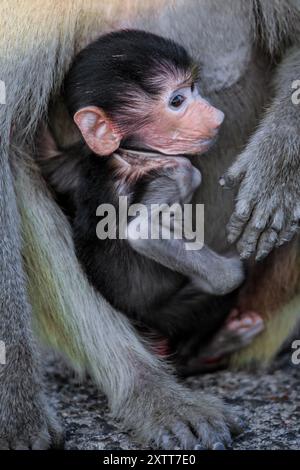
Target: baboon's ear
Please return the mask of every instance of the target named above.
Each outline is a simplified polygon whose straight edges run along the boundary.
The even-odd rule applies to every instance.
[[[74,116],[74,120],[80,130],[85,141],[89,148],[96,154],[102,156],[108,156],[118,149],[121,141],[122,137],[118,132],[114,130],[113,125],[111,121],[102,109],[95,106],[89,106],[79,110]]]

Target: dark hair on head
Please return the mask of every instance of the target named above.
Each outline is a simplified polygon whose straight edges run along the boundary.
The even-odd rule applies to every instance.
[[[122,30],[104,35],[89,45],[77,55],[66,77],[64,84],[64,93],[68,109],[72,117],[81,108],[92,105],[100,107],[110,116],[117,115],[122,104],[126,104],[126,92],[133,89],[141,91],[152,98],[161,92],[162,85],[161,81],[155,81],[152,77],[163,73],[175,75],[179,73],[186,75],[190,74],[194,64],[184,48],[173,41],[154,34],[138,30]]]

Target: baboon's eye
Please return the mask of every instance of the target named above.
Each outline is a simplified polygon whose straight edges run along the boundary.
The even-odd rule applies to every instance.
[[[169,103],[172,108],[178,108],[182,105],[186,98],[182,95],[181,94],[177,94],[171,98],[170,103]]]

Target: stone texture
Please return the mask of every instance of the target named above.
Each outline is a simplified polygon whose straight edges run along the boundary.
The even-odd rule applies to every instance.
[[[300,449],[300,366],[292,368],[287,356],[275,364],[271,370],[250,373],[222,371],[198,377],[190,378],[186,381],[190,387],[204,389],[225,398],[229,404],[234,405],[245,418],[247,424],[245,432],[233,440],[233,449]],[[51,400],[61,417],[66,430],[66,449],[81,449],[108,450],[119,449],[126,450],[142,448],[125,433],[120,432],[109,417],[105,397],[101,395],[88,379],[81,383],[75,377],[61,362],[53,359],[47,360],[46,377]]]

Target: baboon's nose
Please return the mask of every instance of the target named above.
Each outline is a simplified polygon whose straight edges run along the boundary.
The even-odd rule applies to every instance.
[[[222,124],[224,120],[225,116],[225,115],[222,111],[215,108],[214,109],[214,110],[212,122],[212,128],[216,130],[218,130]]]

